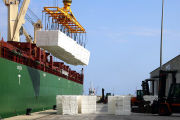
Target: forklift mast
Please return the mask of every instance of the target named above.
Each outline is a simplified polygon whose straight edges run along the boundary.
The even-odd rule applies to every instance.
[[[144,95],[150,95],[149,88],[149,86],[148,81],[142,81],[142,88]]]
[[[172,74],[172,83],[175,84],[176,82],[176,77],[175,76],[177,72],[177,70],[160,70],[159,73],[159,85],[158,98],[158,102],[161,103],[165,103],[165,99],[166,95],[165,96],[166,90],[166,79],[168,75],[168,74]]]
[[[102,88],[102,101],[104,101],[104,88]]]

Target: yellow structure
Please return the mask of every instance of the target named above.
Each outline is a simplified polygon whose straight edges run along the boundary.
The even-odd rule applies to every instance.
[[[64,5],[65,6],[61,8],[57,7],[44,7],[43,13],[44,11],[45,13],[50,15],[51,18],[52,16],[52,22],[55,23],[61,24],[63,26],[68,29],[70,33],[86,33],[85,29],[84,29],[76,19],[72,12],[70,7],[72,2],[72,0],[63,0]]]

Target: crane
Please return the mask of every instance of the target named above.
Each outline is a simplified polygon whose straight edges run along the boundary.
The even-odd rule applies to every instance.
[[[98,89],[100,87],[99,85],[96,89],[96,91],[95,95],[97,95]]]
[[[20,6],[18,5],[22,2],[21,1],[15,0],[2,0],[7,7],[8,9],[8,41],[14,41],[18,42],[20,38],[19,39],[20,33],[20,29],[22,29],[24,36],[25,34],[26,40],[26,41],[32,43],[36,43],[36,32],[37,30],[41,30],[43,26],[42,27],[41,20],[37,20],[39,21],[37,23],[33,23],[32,21],[29,21],[29,19],[28,15],[26,15],[27,10],[29,10],[28,8],[30,1],[31,0],[23,0],[21,7],[19,11],[19,15],[18,13],[18,9]],[[25,15],[27,19],[28,17],[28,21],[32,23],[32,24],[34,27],[34,42],[32,41],[32,37],[28,34],[23,26],[23,25],[25,22]]]

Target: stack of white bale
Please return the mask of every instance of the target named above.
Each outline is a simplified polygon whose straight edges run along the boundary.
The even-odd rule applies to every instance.
[[[154,100],[158,98],[158,97],[156,94],[155,96],[149,95],[144,95],[143,97],[144,101],[150,101],[152,105],[153,101]]]
[[[89,97],[88,100],[89,105],[88,103],[89,107],[88,105],[89,111],[88,109],[89,113],[96,113],[96,96],[88,96]]]
[[[65,114],[72,115],[77,115],[78,113],[78,97],[76,96],[70,96],[65,95],[61,96],[57,96],[56,101],[57,99],[57,114],[58,114],[67,115]]]
[[[90,113],[96,113],[96,96],[77,96],[69,95],[71,96],[65,95],[57,95],[56,99],[57,101],[57,114],[66,115],[66,114],[71,115],[77,115],[79,113],[85,114]]]
[[[115,115],[123,115],[123,96],[115,96]]]
[[[80,101],[80,110],[81,108],[80,113],[84,114],[91,113],[96,113],[96,96],[81,96]]]
[[[123,115],[130,115],[131,113],[131,102],[130,99],[131,101],[131,96],[123,96]]]
[[[124,96],[118,95],[120,96],[108,96],[108,114],[123,115],[130,115],[131,113],[131,109],[130,102],[131,96]]]
[[[51,53],[51,54],[69,64],[76,65],[88,65],[90,56],[90,52],[86,49],[80,45],[75,42],[74,40],[58,30],[55,30],[51,31],[37,31],[36,41],[36,45]]]
[[[108,96],[108,114],[115,114],[115,97],[113,96]]]

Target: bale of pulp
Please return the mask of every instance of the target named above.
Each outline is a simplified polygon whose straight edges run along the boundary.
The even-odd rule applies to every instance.
[[[96,113],[96,96],[81,96],[79,104],[80,102],[80,105],[79,105],[81,109],[80,108],[80,113],[84,114],[91,113]]]
[[[65,95],[61,96],[59,94],[56,98],[57,102],[57,114],[66,115],[66,114],[69,115],[77,115],[78,113],[78,97],[76,96],[70,95],[72,96]]]
[[[131,106],[130,102],[131,96],[125,96],[120,95],[116,96],[108,96],[108,114],[123,115],[130,115],[131,113]]]
[[[57,114],[66,115],[66,114],[71,115],[77,115],[79,113],[85,114],[90,113],[96,113],[96,96],[84,96],[68,95],[70,96],[66,95],[57,95],[56,99],[57,101]]]
[[[115,114],[115,97],[113,96],[108,96],[108,114]]]
[[[76,65],[88,65],[90,56],[90,52],[86,49],[80,45],[76,43],[73,39],[69,37],[60,31],[58,30],[55,30],[51,31],[37,31],[36,44],[36,45],[45,50],[49,52],[56,57],[60,59],[69,64]]]
[[[123,96],[123,115],[130,115],[131,113],[131,104],[130,99],[131,101],[131,96]]]
[[[115,115],[123,115],[123,96],[115,96]]]
[[[150,101],[152,105],[152,103],[154,102],[152,101],[158,98],[158,96],[157,95],[153,96],[154,95],[147,95],[143,96],[143,99],[146,101]]]

